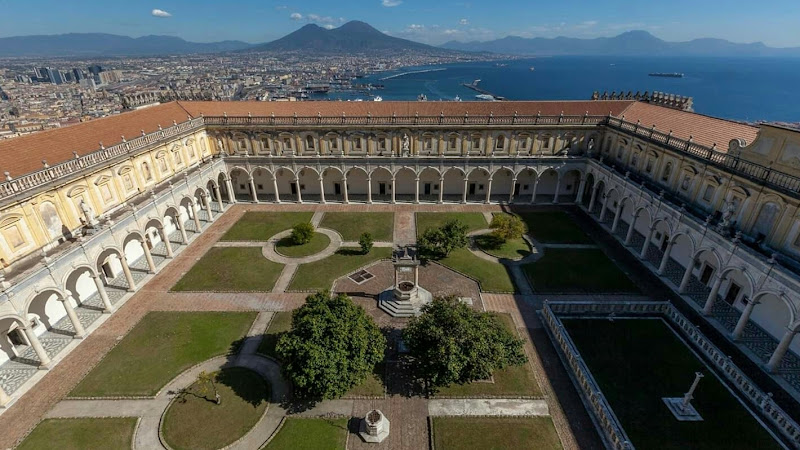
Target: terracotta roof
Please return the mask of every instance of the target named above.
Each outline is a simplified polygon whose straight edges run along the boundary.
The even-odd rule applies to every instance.
[[[718,151],[727,151],[729,142],[733,139],[738,138],[744,139],[748,145],[753,142],[758,132],[757,127],[695,113],[681,111],[641,102],[634,102],[621,113],[626,121],[635,123],[638,119],[644,127],[656,126],[656,130],[667,133],[671,130],[674,136],[684,139],[693,138],[693,142],[709,147],[716,143]]]
[[[516,112],[521,115],[558,115],[562,112],[566,115],[606,115],[625,116],[626,120],[634,122],[638,119],[645,126],[655,125],[659,131],[673,130],[674,135],[685,139],[692,135],[695,142],[710,146],[715,142],[720,150],[725,150],[729,141],[734,138],[743,138],[750,144],[755,138],[758,128],[729,121],[632,101],[518,101],[496,102],[320,102],[175,102],[11,139],[0,141],[0,174],[6,171],[15,177],[42,169],[42,159],[53,165],[74,158],[73,152],[83,155],[98,150],[100,141],[107,147],[120,143],[123,135],[130,139],[139,136],[142,130],[148,133],[156,131],[159,124],[167,128],[173,121],[184,122],[188,116],[215,115],[245,116],[249,113],[255,116],[291,116],[296,113],[300,116],[339,116],[344,112],[347,116],[385,115],[412,116],[417,113],[422,116],[455,115],[512,115]]]
[[[466,113],[473,115],[512,115],[516,112],[521,115],[535,115],[539,111],[543,115],[557,115],[562,112],[566,115],[582,115],[587,112],[591,115],[619,114],[633,102],[629,101],[515,101],[493,102],[419,102],[415,101],[353,102],[310,101],[296,102],[204,102],[179,102],[191,115],[222,116],[225,112],[230,116],[247,116],[248,112],[255,116],[293,116],[296,112],[298,116],[315,116],[319,113],[324,116],[341,116],[343,112],[349,116],[365,116],[369,113],[374,116],[390,116],[394,113],[399,116],[412,116],[417,113],[421,116],[437,116],[442,113],[452,116],[462,116]]]
[[[43,168],[42,160],[46,160],[51,166],[74,158],[73,150],[80,156],[99,150],[101,141],[106,148],[121,143],[123,134],[128,140],[140,136],[143,129],[147,134],[156,131],[159,124],[166,128],[172,125],[173,121],[184,122],[188,119],[187,112],[176,103],[170,103],[50,130],[43,131],[15,138],[0,141],[0,174],[7,171],[15,177],[39,170]]]

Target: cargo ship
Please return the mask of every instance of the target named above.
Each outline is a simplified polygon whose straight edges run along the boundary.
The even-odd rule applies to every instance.
[[[649,76],[654,77],[660,77],[679,78],[683,78],[685,74],[676,72],[674,73],[650,73]]]

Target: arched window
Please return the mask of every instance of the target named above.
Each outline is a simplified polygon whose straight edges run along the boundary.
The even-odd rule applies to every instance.
[[[145,180],[147,181],[151,181],[152,179],[152,173],[150,169],[149,165],[147,162],[143,162],[141,166],[142,166],[142,172]]]
[[[662,181],[668,181],[669,178],[671,174],[672,167],[672,163],[668,162],[665,166],[664,170],[662,174]]]
[[[314,140],[312,136],[308,135],[307,137],[306,135],[306,149],[309,150],[314,150],[315,148]]]
[[[174,150],[174,161],[176,165],[180,165],[182,162],[181,155],[180,157],[180,153],[177,149],[175,152]]]

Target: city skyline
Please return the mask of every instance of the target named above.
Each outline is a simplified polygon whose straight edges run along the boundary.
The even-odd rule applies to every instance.
[[[94,1],[84,0],[67,3],[44,0],[35,4],[25,4],[4,0],[0,1],[6,20],[0,37],[81,32],[100,32],[133,36],[170,35],[196,42],[239,40],[251,43],[267,42],[280,37],[308,23],[314,23],[327,28],[337,27],[351,20],[361,20],[390,35],[435,45],[452,40],[464,41],[497,39],[507,36],[536,37],[562,36],[584,38],[612,36],[631,30],[645,30],[664,40],[681,41],[707,37],[726,39],[735,42],[761,42],[774,47],[800,46],[800,30],[793,26],[800,16],[800,4],[786,0],[774,0],[770,8],[755,9],[743,0],[694,2],[689,0],[677,0],[668,4],[643,4],[628,0],[613,0],[598,5],[584,4],[578,0],[566,0],[556,5],[542,3],[531,8],[529,3],[516,0],[505,3],[503,9],[485,1],[453,2],[431,4],[416,0],[364,0],[334,5],[320,1],[305,1],[289,5],[279,0],[260,3],[253,0],[241,0],[234,11],[229,5],[181,0],[163,0],[147,4],[118,4],[100,9]]]

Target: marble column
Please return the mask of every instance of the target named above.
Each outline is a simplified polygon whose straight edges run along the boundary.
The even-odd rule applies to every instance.
[[[142,248],[148,265],[149,273],[156,273],[156,266],[153,259],[151,251],[149,247],[145,237],[145,241],[141,243]]]
[[[23,329],[27,339],[37,355],[40,361],[39,369],[48,369],[51,361],[44,348],[38,338],[35,334],[32,328],[28,327],[23,328]]]
[[[182,241],[182,243],[188,245],[188,237],[185,230],[184,225],[180,217],[180,214],[177,214],[175,218],[175,223],[181,235]]]
[[[517,179],[516,177],[513,177],[511,182],[511,186],[508,199],[508,203],[510,204],[513,202],[515,191]]]
[[[281,201],[279,195],[279,189],[277,179],[274,175],[273,178],[273,187],[275,198],[275,202],[279,204],[281,203]]]
[[[596,185],[592,190],[592,194],[590,198],[589,206],[588,207],[588,211],[590,214],[594,207],[596,201],[596,197],[598,192],[598,189]]]
[[[391,191],[392,189],[391,198],[391,202],[392,204],[396,204],[396,178],[392,176],[391,181]]]
[[[486,197],[484,203],[489,205],[490,201],[492,186],[492,178],[489,178],[488,180],[486,193]]]
[[[749,321],[755,306],[761,302],[758,301],[748,300],[746,305],[742,313],[732,334],[732,339],[735,341],[739,339],[743,333],[746,326]]]
[[[720,288],[723,281],[723,276],[716,276],[711,291],[708,296],[705,304],[703,310],[703,314],[708,316],[712,314],[713,307],[717,299]]]
[[[346,177],[342,179],[343,193],[344,204],[349,204],[348,189],[347,181]]]
[[[251,176],[248,181],[252,197],[252,201],[255,203],[259,202],[257,194],[256,186],[253,178]]]
[[[372,198],[372,192],[371,177],[367,177],[367,204],[371,204],[373,203]]]
[[[607,206],[609,198],[607,195],[603,200],[603,202],[601,210],[599,217],[599,222],[602,223],[604,219],[607,210]]]
[[[72,296],[70,294],[65,298],[60,298],[58,299],[62,304],[69,319],[72,324],[75,331],[74,338],[79,339],[83,338],[85,336],[86,332],[77,315],[72,304],[74,300]]]
[[[575,202],[576,204],[580,204],[582,201],[584,193],[585,188],[586,176],[582,176],[584,177],[581,177]]]
[[[444,177],[440,178],[439,189],[438,202],[439,204],[443,204],[444,186]]]
[[[161,236],[162,242],[164,242],[166,250],[166,255],[168,259],[174,258],[174,254],[171,243],[167,234],[165,228],[161,227],[163,228],[159,228],[159,232]]]
[[[0,408],[4,408],[11,400],[10,396],[3,389],[1,385],[0,388]]]
[[[681,294],[685,293],[691,280],[694,264],[694,260],[691,260],[688,265],[685,271],[681,281],[678,292]]]
[[[217,202],[220,209],[220,212],[224,211],[224,206],[221,194],[219,187],[215,185],[213,188],[216,199]]]
[[[611,231],[612,235],[616,230],[618,226],[623,208],[621,204],[620,203],[617,207],[612,225]]]
[[[538,175],[534,182],[531,197],[530,204],[535,204],[538,187],[539,178]]]
[[[635,229],[635,224],[638,217],[638,213],[634,213],[634,214],[629,225],[624,243],[625,246],[629,246],[631,242]]]
[[[782,362],[783,358],[789,349],[793,339],[797,332],[798,331],[787,328],[787,330],[778,345],[776,349],[770,358],[767,364],[767,369],[773,373],[777,372]]]
[[[557,183],[553,200],[554,205],[555,204],[559,203],[558,202],[560,191],[561,182],[563,177],[563,175],[557,177]]]
[[[204,202],[204,207],[206,211],[209,224],[213,219],[213,213],[212,213],[210,200],[208,196],[204,196],[203,198]]]
[[[112,304],[109,299],[108,295],[102,280],[99,276],[92,274],[91,277],[95,283],[96,289],[99,295],[104,306],[103,313],[111,313],[114,309]]]
[[[233,190],[233,186],[231,181],[230,178],[226,178],[226,180],[225,180],[228,193],[229,201],[231,203],[236,203],[235,195]]]
[[[465,177],[464,182],[464,186],[462,198],[462,204],[466,204],[467,202],[468,185],[469,181],[468,177]]]
[[[296,187],[296,200],[298,204],[302,204],[303,202],[301,190],[301,186],[299,180],[300,179],[296,179],[293,181]]]
[[[658,275],[663,275],[667,267],[670,256],[674,243],[675,242],[671,240],[667,245],[661,260],[658,270]]]
[[[647,237],[640,253],[640,259],[643,260],[646,258],[647,252],[649,248],[655,229],[654,227],[650,227],[650,229]]]
[[[121,255],[119,259],[122,265],[123,272],[127,282],[128,286],[127,291],[132,292],[136,290],[136,285],[134,280],[128,263],[124,255]]]
[[[420,187],[420,178],[416,176],[415,181],[415,196],[414,203],[419,205],[420,201],[419,197]]]
[[[326,204],[325,192],[324,185],[324,181],[323,177],[319,177],[320,197],[320,203],[322,204]]]
[[[195,225],[195,231],[199,233],[202,229],[200,221],[198,215],[198,211],[196,203],[193,200],[191,204],[192,214],[192,218]]]

